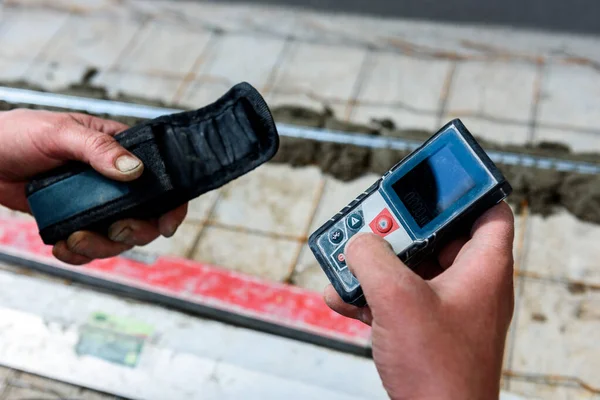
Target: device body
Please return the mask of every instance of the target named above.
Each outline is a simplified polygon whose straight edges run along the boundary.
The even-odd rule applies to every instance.
[[[359,283],[349,270],[345,262],[344,247],[350,238],[360,232],[374,233],[384,238],[403,262],[413,268],[433,253],[449,239],[456,237],[463,229],[469,229],[475,219],[488,209],[505,199],[512,191],[511,186],[459,119],[455,119],[447,124],[420,147],[393,167],[368,189],[312,234],[309,239],[309,246],[330,281],[342,299],[349,304],[364,306],[366,302]]]

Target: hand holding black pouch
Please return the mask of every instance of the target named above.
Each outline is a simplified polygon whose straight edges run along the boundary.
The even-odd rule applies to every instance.
[[[249,84],[240,82],[214,103],[198,110],[160,117],[129,129],[115,136],[118,142],[142,160],[145,168],[142,176],[137,180],[126,183],[114,181],[104,177],[86,165],[71,163],[36,178],[27,187],[26,193],[31,210],[37,222],[41,237],[46,244],[54,244],[76,231],[87,230],[106,233],[112,223],[126,218],[145,219],[155,218],[205,193],[220,187],[252,170],[271,159],[278,150],[279,140],[275,124],[268,107],[261,95]]]

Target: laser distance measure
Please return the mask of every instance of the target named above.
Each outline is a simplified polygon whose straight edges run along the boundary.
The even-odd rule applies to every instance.
[[[411,154],[394,166],[370,187],[310,236],[309,246],[325,273],[340,296],[347,303],[363,307],[366,303],[360,284],[348,269],[344,253],[345,246],[350,238],[360,232],[369,232],[383,237],[392,247],[400,259],[408,266],[413,268],[429,256],[433,255],[447,240],[456,237],[462,229],[470,227],[475,220],[488,209],[505,199],[513,191],[509,183],[459,119],[451,121]]]

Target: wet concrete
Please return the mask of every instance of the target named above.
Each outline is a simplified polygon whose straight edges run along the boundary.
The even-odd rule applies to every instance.
[[[514,188],[513,194],[507,199],[518,210],[527,203],[531,212],[549,216],[557,207],[563,206],[581,220],[600,224],[600,175],[587,175],[526,167],[497,164]],[[287,163],[293,166],[316,165],[325,173],[343,181],[348,181],[369,173],[382,174],[404,157],[408,152],[385,149],[373,149],[341,144],[319,142],[310,140],[282,137],[280,150],[271,162],[278,163]],[[273,116],[277,122],[319,128],[424,141],[435,132],[397,129],[390,120],[377,120],[368,125],[362,125],[344,122],[336,118],[332,110],[325,108],[319,111],[290,106],[273,108]],[[563,143],[543,143],[525,146],[501,145],[477,138],[481,145],[487,150],[497,150],[564,159],[600,163],[600,154],[575,154]],[[104,88],[91,85],[90,81],[95,74],[95,70],[88,70],[80,83],[56,92],[63,94],[124,101],[163,107],[180,108],[176,105],[120,94],[112,99]],[[25,82],[0,82],[0,85],[44,91],[39,87],[35,87]],[[111,118],[132,126],[144,120],[137,118],[99,115],[106,118]],[[0,102],[0,110],[8,110],[16,107],[43,108],[24,104],[18,105]]]

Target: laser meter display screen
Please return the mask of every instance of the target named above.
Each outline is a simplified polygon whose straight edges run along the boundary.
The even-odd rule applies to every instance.
[[[423,161],[392,185],[394,190],[417,223],[421,228],[443,212],[475,186],[475,182],[459,161],[449,146],[445,146]]]

